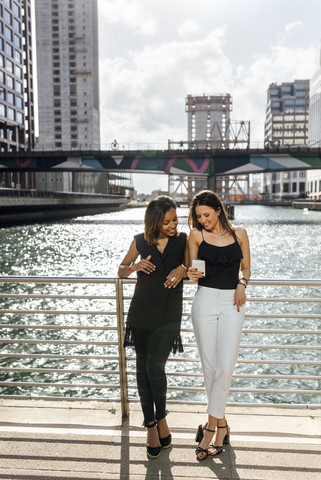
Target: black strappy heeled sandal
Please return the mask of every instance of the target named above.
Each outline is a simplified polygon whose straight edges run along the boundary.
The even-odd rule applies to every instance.
[[[146,449],[147,453],[148,456],[154,459],[159,457],[161,453],[161,446],[153,447],[146,445]],[[147,428],[154,428],[157,424],[155,420],[152,424],[148,425],[147,424]]]
[[[214,449],[216,449],[216,453],[212,454],[213,453],[207,452],[212,456],[216,456],[222,453],[223,451],[223,445],[229,444],[229,440],[230,432],[227,422],[225,426],[217,426],[217,428],[226,428],[227,430],[227,432],[223,440],[223,444],[222,446],[218,446],[213,444],[211,444],[209,448]]]
[[[195,451],[197,460],[200,461],[205,460],[208,456],[209,455],[208,448],[207,449],[203,449],[199,444]],[[197,442],[200,437],[199,443],[201,442],[204,436],[204,430],[206,430],[213,433],[214,435],[215,431],[216,430],[211,430],[206,427],[207,426],[207,422],[206,425],[203,429],[202,425],[199,425],[195,439]],[[207,455],[202,458],[199,457],[199,453],[204,453]]]

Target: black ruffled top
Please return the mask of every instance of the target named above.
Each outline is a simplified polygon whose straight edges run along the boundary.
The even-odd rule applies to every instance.
[[[206,265],[206,276],[198,281],[198,285],[220,289],[235,289],[238,283],[239,278],[240,262],[243,257],[241,248],[238,242],[236,241],[232,244],[225,246],[217,246],[210,244],[203,240],[199,247],[198,258],[205,261]]]

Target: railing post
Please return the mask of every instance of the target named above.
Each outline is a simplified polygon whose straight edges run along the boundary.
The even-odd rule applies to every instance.
[[[128,392],[127,376],[126,367],[126,354],[124,346],[124,319],[123,296],[123,285],[121,279],[117,278],[119,279],[115,279],[116,295],[117,321],[118,343],[119,370],[120,372],[120,384],[121,406],[122,417],[128,417],[129,413]]]

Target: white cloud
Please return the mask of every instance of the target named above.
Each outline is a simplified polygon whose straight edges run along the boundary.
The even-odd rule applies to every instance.
[[[107,24],[120,24],[131,28],[135,31],[147,36],[154,36],[157,30],[157,24],[156,19],[152,15],[145,11],[140,1],[130,0],[99,0],[99,15],[103,16],[107,22]]]
[[[286,34],[287,33],[297,28],[297,27],[301,27],[302,26],[302,22],[299,20],[294,22],[293,22],[286,25],[285,30]]]
[[[202,39],[191,41],[176,41],[160,44],[149,45],[140,50],[128,52],[126,57],[102,60],[100,64],[101,84],[101,111],[106,113],[101,122],[102,128],[102,143],[107,143],[111,137],[119,137],[121,142],[151,142],[167,142],[168,138],[177,138],[181,139],[187,137],[186,129],[185,98],[188,93],[198,93],[221,90],[231,76],[231,64],[222,51],[222,39],[225,33],[224,27],[214,31]]]
[[[116,138],[119,143],[160,144],[164,146],[169,138],[178,141],[187,139],[187,116],[185,112],[185,98],[187,94],[197,94],[230,93],[233,98],[232,120],[251,120],[251,141],[263,144],[266,101],[266,93],[269,85],[274,82],[279,83],[311,78],[317,66],[316,61],[318,54],[316,46],[290,46],[285,37],[285,30],[289,35],[300,26],[300,22],[293,22],[284,27],[282,37],[276,33],[271,45],[263,49],[256,45],[256,56],[250,50],[244,61],[233,64],[225,49],[230,33],[226,24],[196,39],[180,39],[176,37],[171,41],[146,44],[141,48],[134,48],[121,57],[105,58],[100,62],[101,130],[101,143],[107,143]]]
[[[199,32],[199,26],[196,21],[191,19],[188,19],[178,26],[178,34],[182,37],[184,37],[190,34],[193,34]]]

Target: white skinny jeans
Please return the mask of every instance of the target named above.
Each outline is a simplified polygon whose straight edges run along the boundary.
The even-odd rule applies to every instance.
[[[238,356],[240,340],[245,314],[245,306],[240,307],[239,313],[235,304],[233,306],[235,290],[223,290],[200,286],[195,296],[192,308],[192,321],[197,344],[201,361],[208,402],[207,413],[212,416],[219,419],[224,418],[226,404],[233,372]]]

